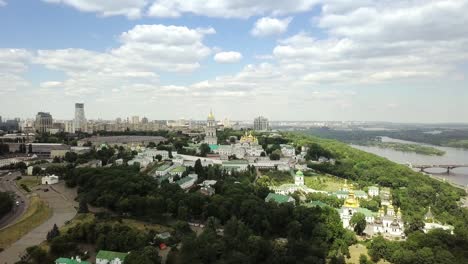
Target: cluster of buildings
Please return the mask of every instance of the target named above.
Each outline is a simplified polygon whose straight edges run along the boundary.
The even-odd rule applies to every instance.
[[[334,196],[340,199],[345,199],[341,208],[337,209],[344,228],[354,229],[350,222],[354,214],[359,213],[365,215],[366,225],[365,234],[371,237],[378,234],[382,234],[385,237],[393,239],[404,238],[404,225],[400,210],[396,208],[390,203],[383,205],[378,212],[373,212],[366,208],[361,208],[359,200],[366,200],[372,197],[383,195],[382,200],[386,202],[387,192],[384,190],[381,194],[378,187],[374,186],[369,187],[367,193],[361,190],[355,191],[352,186],[345,183],[339,191],[333,192],[328,192],[312,189],[304,185],[304,175],[302,171],[298,170],[294,176],[294,184],[284,184],[280,186],[270,186],[271,192],[264,201],[273,201],[278,203],[291,202],[295,203],[294,199],[289,195],[296,192],[305,193],[321,193]],[[318,206],[322,207],[329,206],[320,201],[313,201],[305,206]]]
[[[100,250],[97,254],[95,263],[98,264],[123,264],[125,263],[125,259],[128,255],[130,253],[116,252],[112,251]],[[59,258],[55,260],[55,264],[91,264],[91,262],[85,261],[83,260],[78,256],[74,257],[68,258]]]

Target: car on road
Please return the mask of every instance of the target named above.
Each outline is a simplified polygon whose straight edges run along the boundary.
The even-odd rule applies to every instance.
[[[19,206],[20,202],[18,201],[16,201],[16,206]]]

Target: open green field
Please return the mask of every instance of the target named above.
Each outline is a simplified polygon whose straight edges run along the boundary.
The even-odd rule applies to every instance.
[[[345,182],[345,180],[341,178],[330,175],[320,174],[315,175],[317,176],[306,176],[304,177],[305,185],[310,188],[318,190],[329,191],[327,192],[332,192],[340,190],[343,186]],[[350,184],[353,182],[349,181],[346,183]]]
[[[23,176],[22,179],[21,179],[17,181],[17,185],[20,186],[23,184],[29,188],[30,189],[31,189],[39,185],[41,185],[41,179],[40,177],[32,176]]]
[[[33,196],[30,200],[30,204],[26,212],[23,216],[18,222],[11,226],[7,228],[0,231],[0,248],[5,248],[12,244],[30,231],[40,225],[52,216],[52,212],[51,208],[47,206],[48,205],[37,196]]]
[[[122,219],[121,223],[132,228],[137,229],[141,231],[147,231],[152,230],[158,233],[168,231],[172,231],[172,228],[168,227],[162,225],[149,223],[132,219]],[[74,227],[79,224],[86,223],[92,223],[95,219],[95,215],[91,213],[84,214],[77,214],[76,217],[64,226],[60,228],[61,233],[66,233],[70,229]],[[113,223],[113,222],[117,223],[117,221],[110,220],[109,223]]]

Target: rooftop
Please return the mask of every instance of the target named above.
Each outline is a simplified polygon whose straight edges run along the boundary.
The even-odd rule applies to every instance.
[[[185,172],[186,170],[187,169],[183,166],[176,166],[178,167],[174,167],[170,172],[175,172],[173,173],[181,172]]]
[[[96,256],[96,259],[105,259],[110,261],[113,260],[117,258],[123,261],[128,254],[128,253],[117,252],[111,251],[100,250]]]
[[[157,167],[155,170],[156,171],[164,171],[168,169],[170,166],[171,168],[171,165],[167,163],[166,163],[162,165]]]
[[[55,263],[60,264],[91,264],[90,262],[84,261],[80,261],[80,262],[74,259],[66,258],[59,258],[57,259],[56,259]]]
[[[294,199],[290,196],[273,193],[269,193],[267,197],[266,196],[265,201],[270,202],[268,201],[273,201],[277,203],[283,203],[290,202],[290,199]]]

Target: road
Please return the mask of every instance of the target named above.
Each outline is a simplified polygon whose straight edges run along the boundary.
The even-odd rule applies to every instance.
[[[21,176],[21,172],[14,172],[10,175],[8,175],[8,172],[2,172],[3,176],[0,179],[0,191],[5,192],[10,192],[15,193],[15,201],[18,201],[19,203],[17,206],[15,203],[13,210],[2,218],[0,220],[0,230],[14,223],[19,220],[26,210],[29,204],[29,200],[21,190],[18,187],[15,182],[15,177]]]
[[[46,239],[47,232],[49,232],[55,223],[59,227],[63,226],[68,221],[72,219],[76,214],[76,207],[79,205],[73,200],[76,196],[76,189],[66,189],[64,182],[59,182],[61,183],[47,187],[51,190],[47,192],[42,191],[46,186],[39,186],[33,190],[37,193],[42,200],[46,201],[53,211],[52,217],[39,226],[34,229],[0,253],[0,264],[12,264],[20,260],[20,256],[22,256],[27,248],[34,245],[38,245]]]

